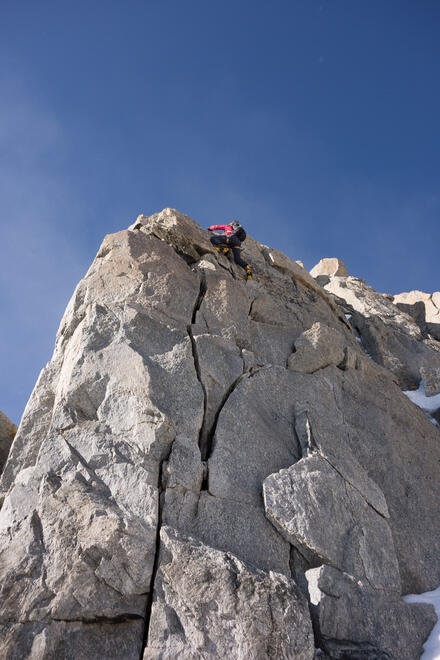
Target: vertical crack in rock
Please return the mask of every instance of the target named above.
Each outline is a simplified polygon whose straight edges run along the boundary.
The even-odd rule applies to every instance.
[[[241,373],[230,386],[223,397],[215,415],[213,423],[204,440],[200,449],[201,449],[202,461],[208,461],[211,455],[213,447],[213,441],[215,434],[219,417],[222,410],[230,397],[238,385],[244,377],[248,377],[246,373]]]
[[[144,629],[142,645],[139,660],[142,660],[148,641],[150,623],[153,603],[154,589],[155,581],[159,565],[160,543],[160,535],[162,524],[163,509],[164,503],[163,472],[163,467],[170,457],[174,442],[173,442],[166,457],[160,462],[157,487],[158,489],[158,514],[156,534],[155,552],[152,572],[150,582],[149,590],[147,595],[144,619]]]
[[[202,451],[203,437],[204,439],[206,424],[207,396],[206,389],[201,376],[201,372],[199,359],[198,355],[196,342],[192,330],[192,326],[188,324],[187,331],[191,342],[194,365],[197,377],[202,389],[203,393],[203,417],[201,425],[200,425],[198,442],[200,450]]]
[[[200,308],[207,290],[207,284],[206,275],[204,271],[200,271],[200,278],[199,293],[195,302],[192,314],[191,324],[196,324],[196,315]]]
[[[332,328],[352,327],[359,344],[397,371],[419,369],[421,359],[437,370],[434,351],[428,355],[410,321],[393,322],[395,312],[368,298],[360,283],[349,296],[364,313],[341,307],[353,317],[348,325],[339,308],[302,268],[277,251],[254,244],[255,269],[260,274],[256,289],[230,257],[215,254],[207,233],[186,216],[169,209],[132,225],[143,233],[121,232],[107,239],[83,281],[79,284],[61,324],[55,354],[31,400],[3,482],[10,494],[5,518],[6,566],[2,568],[2,583],[10,601],[1,610],[9,638],[1,641],[1,657],[10,650],[22,658],[37,647],[56,654],[64,647],[74,656],[96,657],[206,655],[240,647],[246,657],[274,656],[313,655],[307,610],[290,588],[268,568],[288,573],[309,598],[316,644],[333,657],[417,658],[423,635],[414,632],[419,620],[427,631],[434,616],[428,611],[399,604],[393,593],[382,593],[331,567],[324,548],[303,528],[280,546],[262,501],[243,512],[242,497],[225,502],[225,483],[240,471],[230,454],[216,455],[233,407],[240,406],[248,419],[249,457],[244,446],[241,460],[251,465],[240,486],[244,494],[253,493],[255,476],[264,474],[268,455],[273,468],[308,458],[335,472],[317,493],[309,511],[299,512],[300,501],[293,501],[294,513],[309,518],[321,511],[347,558],[374,581],[376,565],[382,556],[392,556],[379,536],[375,539],[367,527],[349,536],[356,524],[354,505],[346,524],[340,524],[335,506],[327,515],[325,492],[339,473],[349,497],[358,502],[352,486],[379,515],[386,513],[386,495],[392,505],[390,525],[405,590],[429,588],[440,572],[428,545],[435,529],[436,437],[430,423],[413,417],[400,392],[395,392],[386,375],[367,362],[355,372],[352,353],[363,358],[354,338],[336,366],[351,369],[346,373],[331,369],[314,376],[281,370],[293,337],[316,322]],[[58,507],[73,507],[88,483],[93,487],[91,506],[94,511],[101,498],[120,506],[111,496],[125,486],[138,488],[145,507],[138,512],[148,523],[148,532],[137,553],[137,528],[126,505],[116,519],[97,516],[90,531],[72,519],[77,535],[90,534],[90,549],[72,557],[80,568],[64,582],[65,546],[69,544],[70,522],[56,527]],[[95,569],[95,537],[106,547],[102,572],[95,574],[99,594],[94,586],[72,613],[75,618],[66,619],[71,600],[83,588],[83,576]],[[114,527],[118,529],[125,524],[127,562],[133,561],[134,590],[121,568],[112,581]],[[166,522],[182,526],[169,541],[174,563],[167,594],[162,594]],[[97,391],[105,390],[100,373],[112,378],[101,413],[106,426],[96,424]],[[167,398],[167,409],[156,422],[156,411],[145,410],[144,397],[157,397]],[[208,462],[217,464],[219,498],[210,497]],[[239,301],[241,310],[229,322],[216,307]],[[219,286],[212,304],[211,331],[205,320],[205,306],[214,286]],[[260,407],[269,386],[273,421]],[[307,642],[296,642],[290,625],[298,620],[298,630]],[[180,447],[168,435],[173,429],[183,435]],[[156,353],[165,356],[146,366],[145,356]],[[389,639],[399,650],[384,654]],[[50,426],[58,437],[52,454]],[[267,575],[253,571],[264,560]],[[183,332],[173,353],[166,348]],[[137,318],[155,312],[145,326]],[[340,278],[334,290],[342,290],[347,278]],[[67,465],[61,477],[54,472],[58,465]],[[112,633],[110,624],[122,623],[121,630]],[[266,424],[273,433],[265,446]],[[256,607],[262,616],[254,631]],[[39,451],[38,470],[23,471],[34,465]],[[181,573],[190,560],[192,565],[183,579]],[[407,498],[392,497],[404,488]],[[255,606],[246,602],[250,589]],[[199,581],[194,591],[191,571]],[[136,614],[129,612],[133,595]],[[70,477],[76,480],[70,498]]]
[[[201,386],[203,393],[203,416],[202,423],[199,430],[199,448],[201,445],[203,436],[205,431],[206,423],[207,395],[206,389],[201,376],[201,371],[196,342],[194,336],[192,329],[192,325],[196,323],[196,317],[207,291],[207,283],[206,276],[204,271],[200,271],[200,275],[199,292],[194,305],[191,318],[191,322],[187,327],[187,332],[191,342],[193,360],[197,378]]]
[[[367,356],[375,361],[382,366],[382,362],[372,357],[371,351],[373,347],[367,341],[361,331],[358,325],[354,325],[352,328],[354,335],[355,339],[358,343],[363,351]]]
[[[385,507],[387,514],[383,513],[385,511],[376,505],[366,496],[364,491],[359,486],[354,479],[350,477],[338,468],[338,467],[318,446],[314,437],[307,409],[299,411],[296,416],[294,424],[294,433],[298,440],[302,455],[301,458],[306,458],[313,453],[318,455],[339,475],[346,485],[353,487],[363,499],[368,506],[384,519],[387,520],[389,517],[385,502]]]
[[[245,364],[243,361],[243,372],[234,381],[225,393],[216,412],[212,426],[206,434],[204,433],[201,437],[202,441],[199,446],[201,453],[201,459],[205,465],[205,472],[201,488],[201,491],[205,491],[209,490],[209,460],[211,456],[213,448],[213,443],[216,431],[219,416],[226,403],[233,392],[244,377],[251,377],[245,370]]]
[[[297,413],[294,423],[294,431],[299,441],[299,445],[302,453],[302,458],[306,457],[311,453],[318,450],[314,439],[308,414],[308,412],[305,408]]]
[[[257,298],[258,297],[254,297],[251,302],[249,308],[247,315],[252,321],[252,315],[254,303],[256,302]]]

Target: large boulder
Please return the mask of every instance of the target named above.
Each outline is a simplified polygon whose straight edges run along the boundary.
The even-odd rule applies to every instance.
[[[288,358],[288,368],[303,373],[312,373],[317,370],[333,364],[337,366],[343,363],[347,353],[347,341],[341,333],[318,322],[309,329],[302,333],[295,343],[295,352]]]
[[[373,509],[357,489],[344,479],[338,471],[318,452],[314,452],[290,467],[268,477],[263,486],[266,514],[285,538],[307,556],[319,557],[321,561],[368,583],[375,589],[400,592],[400,575],[391,532],[386,519]]]

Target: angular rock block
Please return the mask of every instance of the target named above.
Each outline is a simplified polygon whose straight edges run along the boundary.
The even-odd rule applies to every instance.
[[[390,528],[385,519],[374,510],[354,487],[350,484],[319,454],[313,453],[292,466],[268,477],[263,483],[263,490],[266,515],[280,532],[290,543],[314,557],[371,584],[375,588],[400,593],[400,575]]]
[[[179,534],[170,528],[163,527],[161,531],[160,563],[155,582],[155,591],[150,621],[148,642],[144,654],[144,660],[163,658],[228,658],[240,660],[258,660],[262,658],[283,658],[295,660],[312,660],[314,653],[314,641],[307,601],[293,581],[280,574],[252,569],[231,554],[212,549],[193,539]]]
[[[386,592],[373,590],[368,583],[362,582],[330,566],[322,566],[306,572],[310,593],[312,616],[315,622],[315,629],[319,630],[318,645],[334,660],[342,660],[346,658],[376,660],[414,660],[420,657],[423,644],[436,620],[435,610],[431,605],[423,604],[410,605]]]
[[[309,329],[303,333],[295,342],[295,352],[288,358],[288,368],[302,373],[311,373],[331,365],[342,365],[346,354],[347,342],[343,335],[334,329],[317,322]]]
[[[315,278],[319,276],[325,275],[329,276],[346,277],[348,276],[348,271],[344,263],[340,259],[336,258],[324,258],[319,261],[319,263],[314,266],[310,272],[311,276]]]

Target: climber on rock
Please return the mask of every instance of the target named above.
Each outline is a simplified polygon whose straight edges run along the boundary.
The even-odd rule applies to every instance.
[[[222,232],[211,236],[210,241],[215,247],[217,251],[227,254],[231,250],[233,254],[235,262],[246,271],[248,280],[252,279],[252,275],[250,267],[241,257],[241,244],[246,238],[246,233],[244,229],[238,221],[235,220],[226,225],[213,225],[209,227],[209,231]]]

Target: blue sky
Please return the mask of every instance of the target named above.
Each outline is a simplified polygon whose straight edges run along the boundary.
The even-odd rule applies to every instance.
[[[340,256],[351,272],[383,292],[440,289],[439,237],[440,2],[433,1],[379,0],[198,0],[28,1],[2,0],[0,28],[0,289],[2,316],[0,335],[0,408],[17,423],[41,368],[50,359],[57,327],[76,283],[84,275],[105,234],[126,228],[140,212],[150,214],[168,206],[177,208],[205,225],[238,217],[256,239],[279,248],[310,268],[323,256]]]

